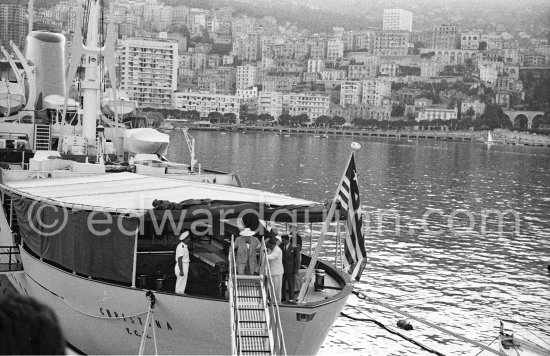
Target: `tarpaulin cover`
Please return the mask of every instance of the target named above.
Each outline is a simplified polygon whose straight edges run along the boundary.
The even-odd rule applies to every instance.
[[[187,222],[211,219],[215,221],[221,218],[228,219],[239,217],[239,214],[251,213],[255,212],[259,219],[266,220],[271,220],[275,222],[293,222],[293,218],[297,223],[319,222],[323,222],[326,218],[330,206],[321,204],[309,205],[287,205],[277,206],[248,202],[227,201],[203,199],[189,199],[178,203],[162,200],[154,200],[153,205],[154,209],[149,211],[145,218],[149,220],[162,220],[166,214],[171,214],[174,218],[181,219]],[[347,216],[345,211],[341,210],[340,219],[345,220]]]
[[[109,218],[106,212],[74,211],[20,197],[14,195],[13,200],[22,239],[25,246],[40,257],[83,275],[126,283],[132,283],[133,257],[135,241],[135,232],[138,227],[138,220],[118,216],[114,214]]]

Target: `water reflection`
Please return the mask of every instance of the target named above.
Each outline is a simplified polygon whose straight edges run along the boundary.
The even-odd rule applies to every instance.
[[[550,151],[544,148],[495,145],[489,151],[485,145],[453,142],[416,141],[412,142],[364,138],[357,158],[363,206],[370,219],[370,230],[367,239],[368,264],[362,280],[356,287],[374,297],[480,342],[489,344],[498,333],[499,319],[510,320],[516,334],[541,344],[550,339],[550,293],[547,266],[550,262]],[[352,139],[348,137],[323,139],[309,136],[276,136],[272,134],[194,132],[198,160],[209,167],[238,173],[246,186],[318,201],[331,199],[342,173]],[[339,318],[321,350],[324,355],[337,352],[385,355],[422,355],[426,352],[372,324]],[[415,329],[406,334],[446,354],[470,355],[481,350],[413,321]],[[401,315],[351,296],[345,312],[364,318],[371,317],[393,327]],[[486,231],[482,232],[482,214],[486,209],[513,210],[519,215],[519,234],[515,233],[514,214],[505,215],[503,233],[498,233],[496,216],[487,218]],[[188,162],[189,157],[182,133],[175,131],[172,136],[169,159]],[[439,213],[429,215],[427,229],[422,224],[422,218],[428,209],[441,209]],[[379,221],[380,212],[389,210],[400,217],[399,230],[390,213]],[[464,209],[472,213],[474,225],[470,230],[470,218],[463,213],[451,218],[457,209]],[[335,241],[329,241],[325,254],[334,259]]]

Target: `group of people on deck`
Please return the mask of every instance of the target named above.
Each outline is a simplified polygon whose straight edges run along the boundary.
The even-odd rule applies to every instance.
[[[234,241],[237,275],[251,275],[259,273],[259,259],[261,244],[260,239],[264,239],[268,253],[267,257],[276,297],[278,302],[284,301],[295,302],[295,291],[298,274],[301,264],[301,256],[302,240],[295,226],[291,226],[287,234],[280,235],[275,228],[267,229],[263,236],[257,232],[257,227],[252,230],[249,224],[243,220],[245,227]],[[175,267],[176,282],[175,293],[184,294],[186,288],[190,259],[188,247],[190,239],[189,231],[184,231],[179,238],[180,242],[176,248],[175,258],[176,262]]]
[[[295,302],[295,290],[296,282],[301,263],[301,248],[302,242],[295,227],[291,227],[290,233],[281,236],[275,228],[270,229],[269,233],[269,237],[265,239],[268,252],[267,257],[276,297],[278,302],[284,301]],[[236,260],[237,268],[237,274],[242,274],[249,275],[258,273],[258,252],[260,248],[260,240],[256,237],[256,233],[247,227],[242,231],[235,241]],[[297,241],[292,244],[292,240]]]

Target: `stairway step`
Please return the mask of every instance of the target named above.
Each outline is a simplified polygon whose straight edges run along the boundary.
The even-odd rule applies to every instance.
[[[269,338],[269,333],[264,329],[254,329],[252,330],[239,330],[238,332],[240,336],[245,337],[254,337]]]

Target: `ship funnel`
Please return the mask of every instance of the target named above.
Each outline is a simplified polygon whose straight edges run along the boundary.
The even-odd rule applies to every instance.
[[[37,109],[42,109],[42,99],[53,94],[64,97],[66,85],[65,82],[65,72],[66,68],[65,61],[65,44],[66,40],[64,35],[56,33],[33,31],[27,36],[26,43],[26,57],[32,64],[36,66],[36,85],[37,101],[36,105]]]

